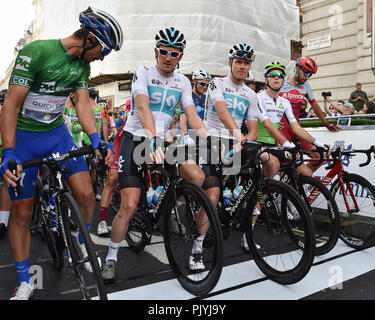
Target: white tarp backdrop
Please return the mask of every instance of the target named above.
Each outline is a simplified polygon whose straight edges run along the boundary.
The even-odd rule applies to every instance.
[[[213,74],[228,74],[228,51],[234,43],[244,42],[252,46],[255,50],[256,58],[251,71],[251,77],[260,81],[264,81],[263,70],[266,63],[274,60],[278,60],[288,64],[290,60],[291,40],[299,40],[299,10],[294,0],[140,0],[38,0],[36,10],[38,14],[36,23],[42,27],[40,39],[48,39],[68,36],[79,28],[78,16],[80,12],[90,6],[106,11],[118,19],[123,28],[125,41],[121,51],[110,55],[102,62],[92,63],[92,77],[102,74],[134,72],[136,68],[142,65],[151,65],[155,63],[153,50],[155,43],[154,38],[157,31],[165,27],[173,26],[182,31],[186,37],[187,45],[180,67],[181,72],[187,74],[198,68],[205,69]]]

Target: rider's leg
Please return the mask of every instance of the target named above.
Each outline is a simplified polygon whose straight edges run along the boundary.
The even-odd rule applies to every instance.
[[[1,239],[4,235],[5,236],[8,225],[10,212],[11,205],[11,201],[9,195],[8,189],[6,183],[2,188],[0,192],[0,237]]]
[[[192,160],[188,160],[183,164],[181,165],[180,170],[181,177],[188,181],[189,181],[193,182],[199,186],[202,186],[206,178],[204,173],[200,167]]]
[[[99,211],[100,215],[99,221],[106,221],[108,208],[112,200],[113,194],[113,190],[116,186],[118,183],[118,171],[116,170],[112,170],[111,168],[111,172],[108,173],[106,179],[106,183],[104,187],[102,192]]]
[[[81,212],[86,225],[90,224],[94,213],[96,204],[95,199],[95,195],[91,186],[91,180],[90,176],[88,172],[79,172],[70,177],[68,181],[73,194]]]

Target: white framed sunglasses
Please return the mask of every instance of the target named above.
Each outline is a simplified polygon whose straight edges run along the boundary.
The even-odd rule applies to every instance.
[[[109,48],[101,39],[91,32],[89,33],[94,36],[102,47],[101,54],[104,56],[106,56],[110,54],[112,50],[112,49]]]
[[[156,49],[161,56],[165,58],[169,55],[168,54],[172,57],[171,58],[175,59],[179,58],[182,54],[182,52],[178,51],[169,51],[165,49],[160,48],[156,48]]]

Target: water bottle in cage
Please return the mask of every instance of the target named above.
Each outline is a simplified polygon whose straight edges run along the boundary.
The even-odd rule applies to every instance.
[[[153,187],[149,187],[149,188],[146,194],[146,199],[148,207],[149,208],[151,209],[153,207],[152,202],[154,195],[155,191],[151,188]]]
[[[56,211],[55,213],[56,206],[55,201],[53,197],[51,197],[50,201],[47,202],[47,206],[46,209],[50,217],[51,225],[53,231],[55,231],[57,230],[56,219]]]
[[[231,206],[232,204],[231,202],[232,198],[232,194],[231,190],[226,187],[223,193],[224,203],[224,205],[226,208]]]
[[[156,205],[159,199],[160,195],[163,191],[164,187],[162,186],[158,186],[155,191],[153,198],[153,203]]]

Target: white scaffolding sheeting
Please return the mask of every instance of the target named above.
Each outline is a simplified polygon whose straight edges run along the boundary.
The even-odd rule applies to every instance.
[[[118,19],[123,28],[125,38],[123,47],[120,52],[111,54],[102,62],[96,62],[92,64],[92,77],[102,74],[108,74],[133,72],[138,67],[142,65],[151,65],[155,63],[154,57],[155,35],[158,30],[166,27],[173,26],[182,31],[187,41],[187,46],[179,68],[181,72],[187,74],[198,68],[206,70],[213,74],[225,74],[229,73],[228,60],[228,51],[234,43],[244,42],[252,46],[255,50],[256,58],[251,70],[251,77],[263,82],[263,69],[265,64],[273,60],[281,61],[288,64],[290,60],[291,40],[299,40],[299,10],[294,0],[141,0],[72,0],[68,1],[54,0],[40,0],[38,4],[43,12],[43,29],[41,33],[41,39],[48,39],[68,36],[79,28],[78,16],[80,12],[90,6],[106,11]]]

